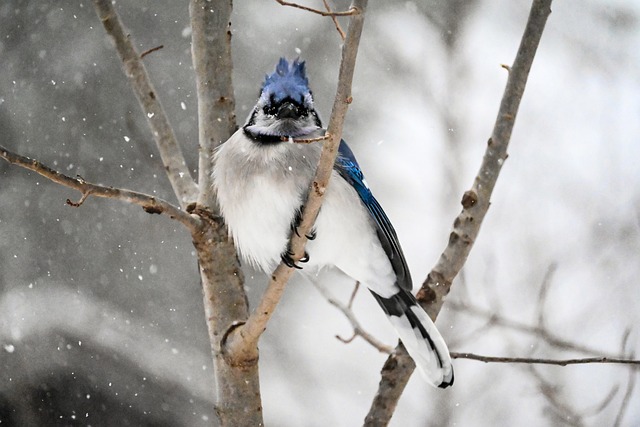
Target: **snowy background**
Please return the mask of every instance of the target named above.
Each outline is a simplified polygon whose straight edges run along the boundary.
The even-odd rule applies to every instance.
[[[508,356],[560,358],[640,354],[640,6],[635,0],[555,1],[525,92],[506,162],[478,240],[437,321],[452,351]],[[194,426],[214,423],[210,358],[196,262],[188,234],[178,223],[111,200],[90,199],[77,210],[63,203],[79,194],[0,161],[0,420],[3,425],[103,425]],[[395,225],[417,285],[422,282],[445,246],[462,194],[471,185],[493,125],[507,75],[499,64],[512,62],[526,21],[529,1],[461,1],[371,2],[365,24],[344,135],[358,157],[373,190]],[[110,42],[89,1],[44,2],[4,0],[0,4],[0,145],[88,181],[138,190],[174,200],[149,131]],[[638,371],[615,365],[544,367],[487,364],[457,359],[455,387],[442,391],[427,387],[418,376],[411,379],[392,421],[393,426],[640,425]],[[261,343],[261,373],[265,421],[270,426],[354,426],[362,423],[376,389],[384,356],[359,339],[346,346],[333,336],[351,336],[350,325],[308,283],[293,280]],[[318,109],[327,121],[337,81],[340,42],[331,20],[265,1],[237,1],[233,17],[234,80],[239,121],[243,121],[256,99],[261,81],[280,56],[305,58]],[[197,166],[197,127],[187,2],[141,0],[116,4],[140,51],[165,45],[144,60],[192,168]],[[368,292],[358,294],[354,310],[367,329],[387,344],[395,344],[394,334]],[[249,296],[254,302],[267,282],[264,275],[247,270]],[[528,324],[566,342],[563,347],[525,329]],[[350,283],[335,284],[330,289],[346,301],[351,291]]]

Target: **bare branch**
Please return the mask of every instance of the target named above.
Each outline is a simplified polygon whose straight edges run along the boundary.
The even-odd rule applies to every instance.
[[[311,281],[316,288],[328,302],[334,306],[343,313],[350,323],[353,329],[353,335],[350,339],[345,339],[337,335],[336,338],[345,343],[350,343],[355,337],[359,336],[361,337],[380,352],[388,354],[392,353],[393,348],[381,342],[363,328],[354,313],[351,306],[354,298],[359,286],[359,282],[357,282],[348,304],[346,305],[337,300],[328,290],[325,286],[315,281]]]
[[[141,53],[140,56],[141,59],[148,55],[161,49],[164,48],[164,45],[159,45],[159,46],[149,49]]]
[[[111,0],[94,0],[97,13],[106,31],[113,38],[118,53],[122,61],[125,73],[135,93],[141,107],[146,116],[167,173],[170,182],[180,204],[183,209],[190,203],[196,200],[197,194],[197,186],[191,176],[180,147],[164,110],[149,77],[145,67],[133,45],[130,35],[126,33],[115,10]]]
[[[462,200],[463,210],[455,220],[448,244],[435,266],[429,274],[417,296],[431,318],[435,320],[451,287],[452,282],[464,264],[477,237],[481,225],[489,207],[490,199],[502,166],[507,156],[507,149],[528,76],[550,10],[551,0],[534,0],[531,9],[527,24],[513,65],[510,70],[506,86],[492,134],[488,142],[482,164],[471,189],[464,193]],[[414,363],[400,364],[389,358],[383,368],[383,376],[369,413],[365,420],[365,425],[387,425],[408,380],[415,367]],[[397,348],[396,355],[404,350]]]
[[[288,6],[296,8],[317,14],[323,16],[329,16],[333,17],[340,16],[351,16],[356,15],[360,12],[352,6],[348,11],[340,11],[336,12],[328,11],[327,12],[305,6],[295,3],[288,2],[283,0],[275,0],[280,4],[284,6]]]
[[[346,36],[340,25],[338,21],[337,16],[333,15],[331,17],[338,32],[340,36],[343,41],[345,40]],[[332,12],[327,0],[323,0],[323,3],[325,7],[328,12]]]
[[[640,360],[603,357],[564,359],[530,358],[520,357],[502,357],[478,355],[473,353],[464,353],[450,352],[451,357],[455,359],[466,359],[490,363],[506,363],[529,364],[540,364],[564,366],[580,364],[591,364],[595,363],[606,364],[619,364],[628,365],[634,369],[640,369]]]
[[[202,0],[191,0],[189,6],[192,30],[192,52],[198,95],[199,149],[199,192],[198,203],[202,205],[211,204],[213,197],[212,184],[213,154],[214,149],[228,139],[236,131],[235,100],[232,83],[232,70],[230,18],[232,9],[231,0],[213,2]]]
[[[326,131],[325,135],[319,137],[304,139],[293,139],[293,142],[296,143],[306,144],[323,141],[327,140],[331,138],[331,135],[327,132]]]
[[[347,109],[352,100],[351,88],[358,47],[363,26],[367,0],[354,0],[351,9],[355,11],[350,18],[347,37],[343,45],[337,90],[327,131],[330,137],[324,144],[314,179],[311,184],[297,233],[292,233],[290,244],[293,259],[297,261],[304,255],[304,248],[307,241],[307,236],[312,228],[320,209],[324,194],[327,189],[337,154]],[[257,342],[281,297],[287,282],[295,270],[281,263],[274,271],[262,299],[245,324],[237,329],[236,333],[230,334],[227,349],[233,359],[242,360],[257,357]]]
[[[347,307],[350,309],[352,309],[355,298],[360,287],[360,282],[358,281],[356,281],[355,285],[349,300],[348,303]]]
[[[486,310],[470,305],[462,304],[451,300],[447,305],[452,309],[466,313],[471,315],[486,318],[489,325],[497,326],[510,329],[524,333],[535,335],[541,338],[548,344],[560,349],[576,351],[587,354],[598,355],[604,355],[609,358],[620,358],[618,354],[609,353],[580,344],[569,341],[554,334],[542,326],[532,326],[527,324],[512,320]]]
[[[90,195],[91,193],[89,191],[82,193],[81,199],[76,202],[74,202],[69,199],[66,200],[66,204],[73,207],[80,207],[86,200]],[[80,180],[84,181],[83,179]]]
[[[591,405],[583,409],[575,409],[574,405],[567,404],[562,395],[562,387],[551,382],[546,379],[535,369],[535,365],[528,364],[527,369],[537,381],[539,389],[549,404],[550,410],[546,415],[557,418],[553,422],[560,421],[571,420],[571,425],[579,426],[584,425],[583,419],[587,416],[593,416],[603,411],[606,407],[610,405],[619,390],[619,385],[614,385],[608,393],[602,398],[600,402]],[[616,418],[615,426],[625,411],[625,401],[629,395],[629,390],[633,388],[633,384],[635,380],[635,375],[631,374],[626,393],[622,403],[621,410]],[[627,329],[623,335],[619,353],[624,354],[628,337],[629,329]],[[587,359],[590,364],[592,359],[597,361],[593,363],[600,363],[599,359],[612,359],[600,357]],[[633,360],[633,354],[619,359],[624,360]],[[637,363],[636,366],[630,366],[631,369],[638,369]]]
[[[167,201],[145,194],[129,190],[103,186],[87,182],[81,177],[73,178],[52,169],[36,160],[16,154],[0,146],[0,157],[13,164],[35,172],[56,183],[81,192],[83,197],[77,202],[73,202],[67,198],[67,205],[78,207],[90,196],[114,199],[141,206],[148,213],[165,215],[180,222],[192,231],[197,230],[201,223],[196,217],[190,215]]]

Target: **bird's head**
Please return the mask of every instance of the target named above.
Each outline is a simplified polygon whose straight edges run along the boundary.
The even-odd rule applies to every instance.
[[[265,78],[258,101],[244,127],[245,132],[254,139],[261,142],[279,142],[283,136],[295,138],[307,135],[321,127],[321,122],[318,115],[313,106],[313,99],[306,75],[304,61],[295,60],[290,64],[285,58],[281,58],[278,63],[274,72]]]

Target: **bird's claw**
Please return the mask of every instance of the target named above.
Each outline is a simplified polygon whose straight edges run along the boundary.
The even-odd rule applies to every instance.
[[[291,228],[294,233],[299,237],[301,237],[300,232],[299,234],[298,228],[300,225],[302,220],[303,210],[304,206],[302,205],[296,212],[294,219],[291,224]],[[316,233],[314,229],[312,229],[309,233],[304,236],[309,240],[314,240],[316,237]]]
[[[281,254],[281,258],[283,263],[289,267],[297,269],[302,269],[302,267],[297,264],[293,257],[294,254],[288,250]],[[305,263],[309,261],[309,254],[305,251],[303,256],[297,261],[301,263]]]
[[[305,235],[305,237],[309,240],[314,240],[317,236],[316,231],[312,229],[310,233]],[[298,229],[295,225],[294,227],[292,227],[295,234],[299,237],[301,237],[301,236],[298,231]]]

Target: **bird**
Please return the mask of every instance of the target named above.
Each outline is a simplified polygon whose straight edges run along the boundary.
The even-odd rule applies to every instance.
[[[305,60],[280,58],[273,73],[267,74],[261,88],[259,97],[245,124],[214,151],[212,181],[220,212],[241,258],[256,268],[270,274],[281,261],[301,271],[304,276],[313,281],[323,269],[335,269],[366,286],[387,316],[422,376],[433,386],[445,388],[453,384],[454,376],[450,355],[444,340],[435,325],[413,296],[410,272],[396,233],[389,219],[369,188],[359,164],[352,151],[343,139],[340,143],[337,157],[321,208],[308,240],[304,257],[296,262],[292,259],[288,244],[292,233],[296,231],[322,149],[322,142],[295,143],[295,139],[321,138],[326,131],[314,106],[314,100],[306,73]]]

